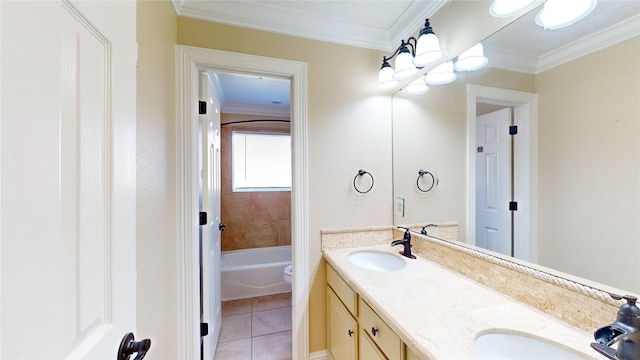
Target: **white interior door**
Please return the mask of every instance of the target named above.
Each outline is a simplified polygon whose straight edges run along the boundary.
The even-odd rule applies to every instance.
[[[511,212],[508,207],[511,197],[511,157],[509,127],[511,123],[511,108],[506,108],[501,110],[477,117],[476,132],[476,144],[477,148],[476,155],[476,245],[484,248],[511,256]]]
[[[72,358],[113,359],[124,334],[135,331],[135,216],[136,180],[135,175],[136,49],[136,5],[134,1],[100,2],[52,1],[1,1],[1,63],[0,174],[1,314],[0,357],[4,359],[35,358],[57,359]]]
[[[209,360],[213,359],[220,331],[221,323],[220,261],[221,251],[220,224],[221,220],[220,165],[220,105],[208,74],[202,73],[200,80],[200,100],[206,103],[206,115],[200,115],[201,169],[202,198],[201,211],[207,212],[207,225],[201,226],[202,246],[202,321],[208,324],[209,334],[203,338],[203,358]]]

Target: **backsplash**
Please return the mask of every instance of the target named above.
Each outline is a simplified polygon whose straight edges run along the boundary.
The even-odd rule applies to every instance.
[[[607,293],[588,286],[498,257],[492,256],[458,244],[412,233],[413,252],[417,254],[515,299],[538,309],[578,328],[591,332],[600,326],[610,323],[614,320],[620,303],[611,299]],[[322,230],[322,250],[341,248],[385,244],[402,237],[403,231],[391,226],[365,229]]]

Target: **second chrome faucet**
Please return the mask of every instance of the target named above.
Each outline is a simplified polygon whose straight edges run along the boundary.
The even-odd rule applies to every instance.
[[[416,259],[416,255],[415,257],[411,252],[411,235],[409,229],[400,227],[398,227],[405,230],[403,238],[398,240],[394,240],[391,244],[391,246],[395,246],[401,244],[405,247],[404,248],[403,251],[398,252],[407,258]]]

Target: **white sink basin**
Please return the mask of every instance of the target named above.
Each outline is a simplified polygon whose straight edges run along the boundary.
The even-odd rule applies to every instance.
[[[381,271],[394,271],[402,269],[406,266],[406,262],[398,256],[389,253],[365,250],[366,251],[362,251],[351,253],[348,257],[349,261],[356,265],[367,269]]]
[[[480,359],[579,359],[588,359],[557,344],[520,334],[490,333],[478,337],[474,343]]]

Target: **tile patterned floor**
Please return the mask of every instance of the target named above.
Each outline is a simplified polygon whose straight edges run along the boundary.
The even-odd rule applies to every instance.
[[[291,335],[291,293],[285,293],[246,299],[222,302],[222,317],[221,330],[215,355],[215,360],[292,360],[291,350],[292,346]]]

